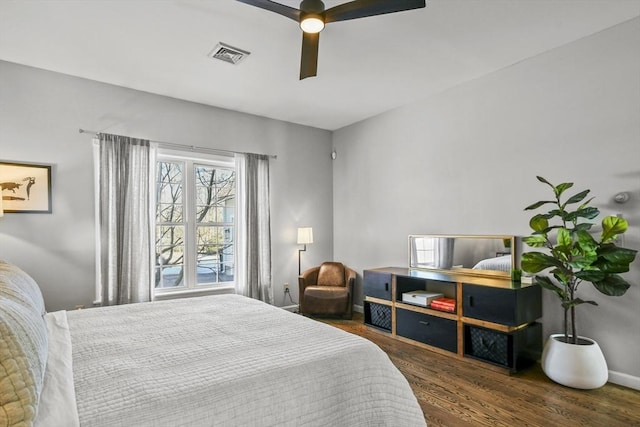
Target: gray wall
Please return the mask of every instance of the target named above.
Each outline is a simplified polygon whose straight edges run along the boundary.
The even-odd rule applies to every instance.
[[[331,132],[201,105],[0,61],[0,160],[53,164],[53,214],[6,214],[0,221],[0,258],[13,262],[31,274],[41,286],[48,310],[69,309],[81,304],[91,304],[94,298],[95,264],[93,166],[91,136],[78,133],[79,128],[147,138],[181,144],[278,155],[277,159],[271,161],[272,255],[275,304],[280,306],[291,304],[284,297],[282,283],[289,282],[292,286],[293,299],[297,301],[297,257],[296,232],[298,226],[313,225],[315,242],[303,256],[303,269],[332,257],[332,213]]]
[[[339,158],[334,164],[334,255],[361,273],[363,269],[387,266],[407,266],[407,235],[412,234],[528,234],[529,213],[522,211],[527,205],[549,197],[548,188],[537,181],[535,175],[541,175],[555,183],[574,181],[578,190],[591,189],[602,214],[623,213],[631,225],[624,242],[627,247],[640,248],[640,56],[640,20],[634,20],[538,56],[479,79],[468,82],[424,101],[395,110],[334,132],[334,143]],[[599,307],[585,306],[578,309],[579,334],[595,338],[603,349],[611,370],[635,377],[635,386],[640,388],[640,365],[637,358],[640,353],[640,262],[638,258],[627,277],[634,285],[623,298],[604,297],[584,284],[585,297],[598,301]],[[559,331],[561,327],[561,309],[554,296],[544,292],[544,335]],[[611,199],[619,191],[631,191],[633,200],[624,205],[616,205]],[[361,286],[359,282],[357,303],[362,304]]]

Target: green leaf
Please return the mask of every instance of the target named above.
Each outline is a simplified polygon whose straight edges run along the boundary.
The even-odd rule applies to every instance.
[[[634,261],[637,254],[636,250],[618,247],[614,244],[611,243],[607,244],[602,244],[597,252],[598,256],[598,260],[592,266],[601,270],[606,273],[624,273],[629,271],[629,265]]]
[[[626,219],[615,216],[608,216],[603,219],[602,224],[603,229],[601,237],[601,241],[604,243],[614,239],[617,235],[622,234],[627,231],[628,225]]]
[[[571,246],[572,242],[572,239],[571,234],[566,228],[562,227],[558,229],[557,238],[558,245],[563,246],[567,246],[567,247]]]
[[[586,201],[581,205],[580,205],[579,209],[582,209],[586,207],[594,198],[593,196],[592,198],[591,198]]]
[[[551,272],[556,279],[557,280],[561,283],[568,286],[571,284],[573,276],[573,271],[563,267],[559,267],[561,268],[554,268]]]
[[[598,209],[594,207],[584,207],[586,208],[581,208],[577,210],[566,215],[565,220],[571,222],[575,221],[579,218],[583,218],[592,219],[596,218],[600,213]]]
[[[560,299],[564,300],[566,295],[563,286],[559,286],[552,282],[550,278],[546,276],[536,276],[535,278],[537,283],[542,287],[549,290],[553,291]]]
[[[596,282],[604,280],[607,274],[599,270],[584,270],[582,271],[575,272],[575,276],[579,279],[588,282]]]
[[[523,271],[530,273],[537,273],[551,267],[558,267],[562,268],[561,262],[549,255],[543,253],[537,252],[527,252],[522,255],[521,263],[521,267]]]
[[[598,259],[598,258],[595,252],[591,252],[581,256],[575,256],[569,263],[570,266],[576,269],[591,269],[593,265]]]
[[[554,201],[539,201],[535,203],[526,207],[525,210],[533,210],[537,209],[542,206],[549,203],[553,204],[556,202]]]
[[[578,240],[578,245],[582,252],[592,252],[596,250],[598,246],[598,242],[587,232],[583,230],[579,230],[576,232]]]
[[[634,261],[638,251],[637,250],[619,247],[614,244],[604,244],[600,246],[597,252],[599,256],[605,259],[610,262],[617,264],[626,264],[627,266]]]
[[[566,190],[572,187],[573,185],[573,183],[562,183],[556,186],[555,185],[554,191],[557,197],[559,198],[564,192]]]
[[[576,211],[577,217],[580,217],[588,219],[592,219],[596,218],[599,214],[600,213],[598,209],[594,207],[585,207]]]
[[[599,291],[604,294],[610,296],[621,296],[625,294],[630,285],[621,277],[618,275],[614,274],[612,275],[608,275],[602,280],[597,282],[593,282],[594,287]]]
[[[581,201],[587,196],[590,191],[591,190],[585,190],[571,197],[567,200],[563,206],[565,206],[569,204],[577,203]]]
[[[574,226],[574,231],[588,231],[592,228],[593,224],[591,223],[579,223],[581,224],[576,224],[575,228]]]
[[[541,231],[546,229],[549,225],[548,220],[542,216],[540,215],[536,215],[531,218],[530,223],[530,227],[535,231]]]
[[[537,180],[548,185],[553,188],[555,188],[554,185],[549,182],[544,178],[540,176],[536,176]]]
[[[537,235],[532,236],[524,237],[523,240],[528,246],[533,247],[543,247],[546,245],[547,241],[546,237]]]

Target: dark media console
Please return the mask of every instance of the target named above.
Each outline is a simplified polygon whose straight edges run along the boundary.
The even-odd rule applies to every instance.
[[[536,320],[542,316],[542,300],[540,285],[513,283],[510,278],[501,276],[490,277],[452,270],[448,271],[430,271],[391,267],[371,269],[364,271],[364,320],[366,325],[390,334],[397,339],[411,343],[439,353],[467,359],[479,360],[496,369],[515,372],[534,363],[539,359],[542,349],[542,327]],[[454,301],[453,311],[444,311],[402,302],[402,294],[415,291],[426,291],[438,293]]]

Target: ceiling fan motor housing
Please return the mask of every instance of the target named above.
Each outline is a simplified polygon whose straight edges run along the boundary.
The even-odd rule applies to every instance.
[[[302,12],[309,13],[321,14],[325,11],[325,7],[324,3],[320,0],[303,0],[300,4],[300,9]]]

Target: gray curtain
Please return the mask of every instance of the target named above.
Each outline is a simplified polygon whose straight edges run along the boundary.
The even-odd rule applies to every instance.
[[[238,229],[239,233],[238,256],[238,269],[236,291],[243,295],[273,304],[272,280],[271,275],[271,246],[269,192],[269,156],[253,154],[241,154],[236,157],[238,176]]]
[[[150,301],[152,277],[150,245],[152,233],[150,202],[150,188],[151,150],[149,141],[121,136],[106,134],[99,134],[99,152],[98,156],[99,179],[100,256],[99,275],[102,305],[111,305]]]

